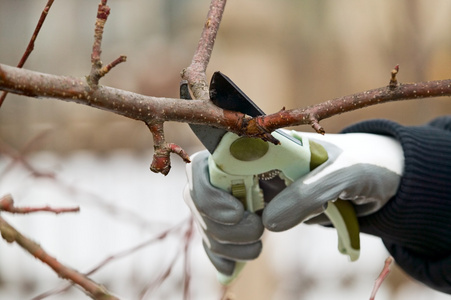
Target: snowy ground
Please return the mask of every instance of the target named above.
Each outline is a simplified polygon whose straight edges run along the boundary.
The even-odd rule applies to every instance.
[[[184,233],[188,226],[189,213],[181,196],[185,182],[184,167],[178,158],[173,158],[173,168],[167,177],[151,173],[148,168],[152,153],[141,154],[125,151],[116,151],[102,156],[86,152],[77,152],[64,157],[48,153],[38,153],[30,158],[32,165],[42,172],[55,172],[56,179],[34,177],[18,162],[12,166],[10,158],[0,157],[0,196],[11,192],[18,206],[39,206],[48,204],[58,207],[80,206],[81,212],[57,215],[38,213],[24,216],[1,213],[3,217],[25,235],[40,243],[42,247],[62,262],[82,272],[87,272],[107,258],[127,250],[156,237],[162,232],[184,222],[179,229],[133,253],[112,260],[91,276],[95,280],[124,299],[159,299],[183,299],[184,257]],[[334,230],[313,226],[300,226],[290,231],[278,234],[265,234],[264,264],[273,276],[269,294],[259,295],[257,299],[312,299],[368,299],[374,280],[379,272],[387,255],[380,240],[362,235],[362,257],[357,263],[350,263],[336,251],[336,238]],[[16,245],[12,245],[0,240],[0,299],[30,299],[53,288],[61,287],[64,283],[45,265],[33,258]],[[191,240],[189,256],[191,280],[190,299],[220,299],[222,292],[216,280],[214,270],[203,252],[198,234]],[[378,295],[377,300],[392,299],[447,299],[444,295],[432,291],[417,284],[409,283],[394,288],[392,284],[384,284]],[[72,288],[66,294],[52,295],[49,299],[87,299],[80,290]],[[153,289],[145,289],[168,269],[174,259],[178,259],[167,280]],[[266,274],[253,274],[251,285],[257,283]]]

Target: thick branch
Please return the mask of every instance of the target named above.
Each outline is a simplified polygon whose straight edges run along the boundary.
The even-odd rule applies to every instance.
[[[112,112],[136,120],[143,121],[147,124],[166,121],[172,121],[202,124],[211,124],[235,132],[240,132],[242,120],[245,114],[222,110],[208,101],[196,100],[187,101],[179,99],[152,97],[100,85],[93,88],[87,83],[86,79],[66,76],[59,76],[41,73],[0,64],[0,90],[6,91],[25,96],[41,98],[52,98],[81,104]]]
[[[325,131],[317,124],[321,120],[339,114],[377,104],[401,100],[418,99],[445,96],[451,96],[451,79],[405,84],[400,84],[396,87],[387,86],[347,96],[337,98],[312,106],[288,110],[282,110],[274,114],[253,118],[247,118],[242,113],[223,110],[208,101],[152,97],[104,86],[92,88],[88,85],[85,79],[79,78],[46,74],[0,64],[0,90],[11,92],[32,97],[42,97],[59,99],[86,105],[108,111],[150,124],[167,121],[173,121],[197,124],[204,124],[222,128],[240,135],[260,137],[278,128],[297,125],[309,124],[317,127],[319,132]]]

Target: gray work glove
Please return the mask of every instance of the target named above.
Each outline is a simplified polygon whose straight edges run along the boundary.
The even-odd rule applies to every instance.
[[[404,165],[404,156],[400,143],[391,137],[364,133],[336,134],[327,134],[323,136],[316,134],[292,132],[297,138],[310,139],[322,145],[328,153],[328,160],[305,176],[299,179],[276,195],[264,209],[262,217],[264,226],[271,231],[284,231],[302,222],[315,223],[326,225],[330,223],[326,216],[322,213],[328,202],[338,199],[349,200],[354,204],[357,216],[364,216],[376,212],[396,194],[402,174]]]
[[[184,192],[184,198],[187,204],[190,208],[200,228],[202,235],[204,248],[209,258],[219,273],[229,276],[234,273],[236,261],[242,261],[251,260],[257,258],[261,252],[262,246],[260,239],[264,229],[260,217],[254,213],[244,210],[243,204],[236,198],[224,191],[212,186],[209,179],[208,164],[208,158],[210,154],[206,150],[195,154],[191,157],[192,163],[187,165],[187,170],[188,184]]]

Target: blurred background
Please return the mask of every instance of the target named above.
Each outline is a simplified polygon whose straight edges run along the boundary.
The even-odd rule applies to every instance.
[[[0,111],[0,196],[11,192],[18,205],[81,206],[80,214],[15,216],[1,213],[7,220],[62,261],[83,272],[88,271],[103,259],[150,239],[186,220],[190,216],[181,196],[185,184],[184,165],[174,156],[172,172],[166,177],[148,171],[152,156],[152,138],[144,124],[85,106],[48,99],[30,99],[9,94]],[[335,0],[250,0],[228,2],[207,74],[220,70],[229,76],[268,114],[281,109],[307,106],[337,97],[387,85],[393,66],[400,64],[398,81],[406,82],[451,78],[451,41],[449,37],[451,2],[444,0],[429,1],[421,0],[377,1]],[[125,53],[128,62],[119,65],[101,80],[102,84],[147,95],[177,98],[181,70],[189,65],[198,41],[209,5],[208,0],[110,0],[111,13],[105,28],[102,59],[105,64]],[[238,299],[368,299],[374,281],[388,255],[378,238],[362,236],[362,257],[357,263],[350,263],[336,251],[336,236],[333,230],[303,225],[284,233],[265,235],[265,248],[261,257],[247,266],[240,279],[227,293]],[[184,245],[184,230],[189,226],[185,222],[182,227],[155,243],[104,267],[92,277],[126,299],[183,299],[184,254],[177,251]],[[46,73],[83,77],[90,72],[90,56],[98,1],[55,1],[25,68]],[[0,244],[0,299],[28,299],[60,285],[61,280],[45,266],[14,245],[8,245],[2,240]],[[47,0],[24,1],[0,0],[0,63],[11,65],[18,64]],[[422,124],[438,116],[451,112],[449,97],[386,104],[348,113],[321,122],[328,133],[338,132],[347,125],[370,118],[386,118],[408,125]],[[199,236],[194,235],[187,258],[191,263],[191,299],[220,299],[223,291],[216,281],[214,270],[204,255]],[[446,299],[443,295],[412,281],[396,267],[379,292],[377,299]],[[203,148],[186,124],[166,123],[166,140],[179,144],[191,154]],[[170,278],[146,293],[142,292],[172,265]],[[80,291],[72,289],[49,299],[84,299]],[[20,160],[25,154],[32,167],[32,171]],[[294,129],[312,131],[309,126]]]

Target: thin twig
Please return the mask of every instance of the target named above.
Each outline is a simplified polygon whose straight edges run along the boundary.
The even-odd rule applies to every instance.
[[[375,282],[370,298],[370,300],[374,300],[377,293],[380,287],[385,279],[389,274],[391,270],[390,269],[391,266],[394,260],[393,257],[389,256],[385,261],[384,266],[381,272]]]
[[[3,211],[16,214],[25,214],[37,212],[51,212],[57,214],[72,212],[78,212],[80,211],[79,207],[67,208],[54,208],[49,206],[39,207],[17,207],[14,205],[14,201],[11,195],[9,194],[4,196],[0,197],[0,211]]]
[[[187,221],[185,220],[178,224],[160,233],[156,236],[149,239],[135,246],[112,255],[104,259],[100,262],[88,272],[84,273],[85,276],[89,276],[95,273],[112,262],[124,257],[126,257],[152,244],[161,240],[165,239],[169,234],[174,233],[179,231]],[[56,288],[43,293],[33,298],[32,300],[40,300],[50,296],[62,293],[68,290],[68,289],[74,285],[70,283],[65,284]]]
[[[188,244],[190,243],[193,230],[193,223],[191,217],[189,220],[188,227],[185,232],[185,237],[183,243],[176,253],[167,267],[156,279],[149,282],[142,290],[139,295],[139,299],[144,299],[144,297],[161,285],[170,275],[175,265],[179,258],[182,253],[186,255],[187,251]],[[184,287],[184,299],[186,299],[185,296],[189,296],[185,292],[189,291],[188,287]],[[187,283],[185,280],[185,284],[189,284],[189,280]],[[188,259],[185,255],[185,261]]]
[[[3,238],[9,243],[16,243],[36,258],[40,260],[51,268],[62,278],[70,281],[84,289],[87,294],[94,299],[108,300],[119,299],[114,296],[104,287],[98,284],[79,272],[62,264],[55,258],[47,253],[40,245],[23,235],[8,223],[0,216],[0,231]]]
[[[98,6],[97,16],[95,25],[94,36],[94,41],[92,49],[91,58],[91,71],[89,76],[87,76],[87,80],[90,85],[94,87],[98,85],[100,79],[104,76],[113,68],[118,64],[126,61],[126,56],[122,55],[109,64],[104,67],[101,59],[101,55],[102,51],[101,46],[103,37],[104,27],[110,13],[110,8],[107,4],[107,0],[102,0]]]
[[[189,300],[190,298],[190,290],[191,276],[191,272],[190,253],[190,248],[192,240],[193,235],[194,221],[192,217],[190,217],[188,226],[189,226],[185,234],[184,245],[184,276],[183,295],[183,299],[185,300]]]
[[[38,143],[42,141],[45,136],[50,131],[43,131],[34,137],[26,144],[24,148],[19,151],[15,149],[0,139],[0,153],[6,156],[11,158],[12,160],[3,170],[0,174],[0,179],[6,175],[10,171],[11,171],[16,163],[20,163],[26,169],[35,177],[41,177],[54,178],[55,174],[51,172],[44,172],[37,169],[27,160],[26,155],[30,152],[36,147]]]
[[[55,0],[48,0],[48,1],[45,7],[42,12],[35,29],[30,40],[24,53],[20,61],[17,66],[18,68],[22,68],[34,48],[34,44],[37,37],[47,16],[50,9],[54,1]],[[8,93],[7,91],[4,91],[0,97],[0,107],[1,107]]]

